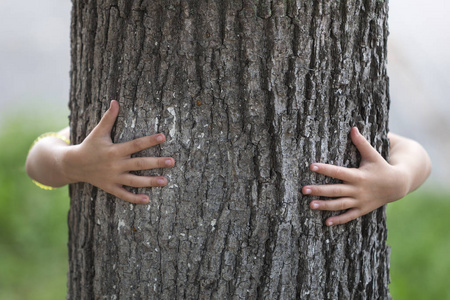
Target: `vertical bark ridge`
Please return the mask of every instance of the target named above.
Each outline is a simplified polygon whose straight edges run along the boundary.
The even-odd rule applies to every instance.
[[[79,83],[77,90],[71,92],[71,96],[76,95],[84,100],[79,102],[78,105],[70,105],[76,112],[74,116],[77,118],[84,118],[89,123],[89,117],[86,118],[86,107],[91,101],[92,92],[91,85],[91,71],[94,59],[91,51],[90,53],[87,45],[92,44],[95,39],[96,13],[93,3],[85,5],[82,4],[74,5],[73,13],[74,14],[72,43],[79,45],[72,53],[74,58],[72,62],[74,66],[71,73],[71,77],[75,82]],[[78,265],[72,265],[71,271],[68,275],[69,280],[77,281],[78,286],[69,286],[69,293],[76,295],[82,295],[79,288],[83,287],[87,293],[93,293],[94,285],[91,279],[95,276],[94,268],[91,268],[95,251],[94,247],[93,224],[89,221],[94,217],[93,208],[93,203],[89,195],[94,194],[97,189],[82,184],[78,184],[78,189],[84,191],[86,196],[83,196],[82,205],[70,211],[68,219],[78,233],[77,236],[71,236],[68,242],[79,244],[82,252],[72,248],[68,255],[73,261],[77,261]],[[72,143],[76,144],[80,142],[75,133],[78,131],[82,131],[86,132],[86,123],[79,122],[75,122],[72,128]],[[90,25],[84,28],[79,24],[85,21]],[[92,10],[92,15],[84,13],[88,10]],[[80,72],[82,78],[77,78],[78,72]],[[76,188],[71,188],[72,193]]]

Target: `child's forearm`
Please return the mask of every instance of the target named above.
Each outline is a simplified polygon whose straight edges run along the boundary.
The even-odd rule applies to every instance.
[[[55,187],[63,186],[72,182],[68,177],[64,166],[64,162],[70,146],[66,142],[57,137],[50,136],[38,141],[29,151],[26,162],[26,169],[27,173],[30,177],[38,182],[48,186]],[[69,128],[66,128],[57,133],[69,139]]]
[[[425,149],[418,143],[410,139],[391,133],[389,133],[390,144],[390,154],[389,163],[393,166],[401,169],[405,175],[406,187],[406,195],[419,187],[428,177],[431,171],[431,161],[429,156]]]

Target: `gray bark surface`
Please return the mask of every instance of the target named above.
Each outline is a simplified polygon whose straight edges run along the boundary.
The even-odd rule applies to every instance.
[[[133,189],[150,195],[150,205],[131,205],[87,184],[71,185],[68,292],[68,299],[388,299],[389,255],[384,207],[348,224],[329,228],[323,222],[331,214],[309,210],[311,197],[301,195],[301,187],[307,184],[333,182],[309,171],[309,163],[322,162],[351,167],[358,167],[359,157],[348,136],[351,127],[356,126],[386,158],[388,149],[387,128],[389,100],[386,70],[387,2],[382,0],[310,1],[289,0],[285,1],[182,1],[168,0],[118,1],[73,0],[72,25],[72,57],[70,115],[73,143],[80,143],[98,122],[113,98],[119,100],[121,108],[113,135],[114,143],[160,132],[166,133],[167,143],[136,155],[173,156],[177,163],[173,169],[139,172],[168,176],[169,185],[163,188]]]

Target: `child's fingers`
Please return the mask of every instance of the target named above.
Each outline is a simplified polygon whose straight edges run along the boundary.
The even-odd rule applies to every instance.
[[[124,168],[124,170],[129,171],[134,171],[154,169],[171,167],[174,166],[175,162],[173,158],[167,157],[136,157],[138,158],[133,158],[126,160]]]
[[[147,136],[139,138],[126,142],[118,144],[116,144],[116,147],[118,147],[120,153],[123,153],[123,155],[130,155],[162,143],[165,141],[165,136],[162,134],[154,134],[156,135]]]
[[[371,161],[375,161],[381,158],[381,156],[372,146],[367,140],[359,131],[356,126],[351,129],[351,138],[354,145],[356,146],[362,157],[364,159]]]
[[[132,203],[141,204],[145,204],[149,202],[150,200],[148,196],[147,195],[139,194],[135,194],[128,191],[125,188],[121,187],[117,187],[117,188],[110,192],[110,193],[123,200]]]
[[[357,178],[355,174],[358,171],[355,169],[332,165],[328,164],[318,163],[313,163],[310,167],[311,171],[330,177],[342,180],[343,181],[355,181]]]
[[[312,185],[304,186],[302,189],[302,193],[306,195],[310,195],[328,197],[338,197],[349,196],[353,195],[354,191],[352,186],[347,185],[343,184],[331,184],[329,185]]]
[[[165,177],[159,176],[141,176],[135,175],[128,173],[121,178],[121,184],[126,186],[135,187],[159,187],[167,185],[167,180]]]
[[[357,208],[353,208],[340,215],[334,216],[327,219],[325,223],[328,226],[343,224],[344,224],[357,218],[361,216],[360,210]]]
[[[105,135],[109,136],[116,120],[119,110],[119,104],[116,100],[112,100],[109,108],[103,116],[102,118],[94,130],[93,133],[99,136],[105,136]]]
[[[310,206],[310,208],[316,210],[335,211],[346,210],[354,207],[355,205],[355,200],[351,198],[342,198],[331,200],[315,200],[311,201]]]

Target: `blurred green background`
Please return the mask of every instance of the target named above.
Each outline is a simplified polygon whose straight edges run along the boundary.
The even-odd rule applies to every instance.
[[[69,205],[68,191],[65,187],[54,191],[45,191],[38,188],[30,181],[25,172],[24,163],[29,148],[34,139],[43,132],[54,131],[67,126],[67,112],[52,113],[46,112],[39,113],[43,109],[26,107],[11,112],[0,125],[0,142],[2,146],[0,157],[0,299],[34,299],[39,300],[64,299],[66,291],[66,278],[68,267],[67,244],[68,237],[67,216]],[[395,300],[408,299],[450,299],[450,290],[447,285],[450,275],[450,217],[450,208],[449,193],[431,189],[431,184],[404,199],[388,206],[389,243],[391,247],[391,294]],[[30,112],[24,115],[24,111]]]
[[[69,200],[67,187],[51,191],[46,191],[36,187],[27,176],[24,165],[25,159],[32,142],[41,133],[58,130],[67,126],[67,113],[51,115],[43,107],[27,107],[17,107],[15,111],[9,111],[8,116],[2,113],[2,124],[0,124],[0,187],[0,300],[57,299],[65,299],[68,264],[67,245],[68,238],[67,215],[69,207]]]

